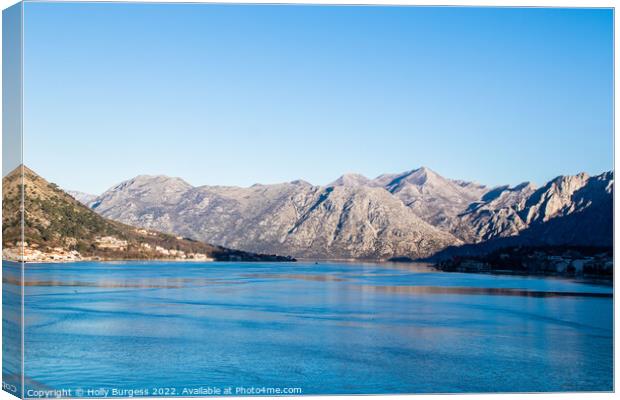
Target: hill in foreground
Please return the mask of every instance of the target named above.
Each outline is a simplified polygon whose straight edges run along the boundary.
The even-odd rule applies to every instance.
[[[56,185],[47,181],[25,166],[20,166],[3,178],[3,259],[18,261],[47,262],[52,261],[151,259],[209,261],[294,261],[288,257],[251,253],[213,245],[148,229],[138,228],[104,218],[79,202]],[[23,192],[23,219],[24,241],[22,247],[21,230],[22,214],[20,210]]]

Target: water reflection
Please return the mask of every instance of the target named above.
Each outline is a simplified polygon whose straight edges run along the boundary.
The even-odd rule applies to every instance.
[[[131,280],[115,280],[103,278],[93,281],[63,280],[25,280],[23,286],[29,287],[31,286],[54,287],[84,287],[107,288],[143,288],[147,289],[154,288],[183,288],[190,284],[194,286],[225,284],[241,284],[246,283],[238,280],[210,279],[153,279]],[[20,282],[20,278],[10,277],[3,277],[3,283],[7,283],[13,285],[18,286]]]
[[[500,288],[470,287],[450,287],[428,286],[377,286],[361,285],[361,290],[372,291],[379,291],[393,293],[422,294],[448,294],[471,295],[517,296],[530,297],[587,297],[610,298],[614,297],[612,293],[588,292],[547,291],[542,291]]]
[[[295,279],[311,281],[322,282],[340,282],[347,281],[347,279],[327,274],[323,275],[301,274],[243,274],[242,277],[247,278],[256,278],[279,279]]]

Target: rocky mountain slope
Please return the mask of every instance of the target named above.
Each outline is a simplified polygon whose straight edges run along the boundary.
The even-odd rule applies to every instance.
[[[525,239],[542,244],[552,244],[597,245],[606,246],[611,244],[613,223],[613,172],[608,172],[592,177],[584,173],[573,176],[559,176],[538,189],[529,183],[524,183],[513,188],[505,187],[497,188],[486,193],[480,201],[471,204],[465,212],[460,215],[454,224],[453,231],[467,242],[484,242],[495,238],[521,236],[521,240]],[[573,230],[570,226],[583,225],[580,230]]]
[[[399,199],[407,206],[413,210],[415,214],[429,223],[447,230],[452,220],[471,203],[480,199],[483,194],[489,189],[484,186],[474,183],[447,179],[426,167],[417,169],[400,174],[392,174],[382,175],[373,180],[373,184],[382,187]]]
[[[514,187],[504,186],[494,188],[485,193],[480,199],[469,204],[466,209],[457,215],[450,222],[450,229],[467,243],[475,243],[485,241],[497,237],[512,236],[527,228],[528,224],[518,215],[525,207],[526,200],[537,190],[531,183],[527,182]]]
[[[398,174],[387,174],[371,179],[358,174],[345,174],[327,186],[316,186],[302,180],[272,185],[254,185],[248,188],[217,186],[193,187],[179,178],[142,175],[113,187],[87,204],[95,211],[106,217],[132,225],[181,235],[247,251],[275,253],[312,258],[356,258],[383,259],[399,256],[415,258],[430,256],[448,247],[487,242],[497,239],[520,236],[534,242],[568,244],[582,240],[580,232],[588,232],[592,242],[602,243],[611,241],[613,172],[591,177],[585,174],[559,177],[537,189],[531,183],[490,188],[475,183],[446,179],[430,169],[423,167]],[[582,227],[583,231],[570,233],[574,226]]]
[[[125,182],[107,191],[91,203],[91,207],[104,216],[130,224],[179,234],[222,245],[258,252],[269,251],[284,254],[294,254],[298,257],[327,258],[386,258],[402,253],[426,256],[449,245],[461,243],[453,235],[435,228],[418,217],[413,210],[382,188],[362,185],[347,185],[320,187],[301,181],[272,185],[254,185],[248,188],[203,186],[195,188],[183,186],[178,179],[159,176],[149,177],[142,176]]]
[[[82,204],[53,184],[48,182],[26,167],[20,167],[3,178],[3,258],[15,260],[22,259],[26,261],[62,261],[86,259],[144,259],[215,260],[288,260],[282,257],[268,256],[233,250],[155,231],[138,228],[104,218]],[[23,198],[23,217],[24,241],[22,247],[21,230],[21,213],[19,213]]]

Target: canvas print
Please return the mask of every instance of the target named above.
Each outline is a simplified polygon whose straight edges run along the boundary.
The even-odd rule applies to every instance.
[[[26,2],[3,10],[3,297],[3,390],[22,398],[154,397],[537,392],[613,392],[613,44],[614,16],[611,8],[547,8],[138,3]]]

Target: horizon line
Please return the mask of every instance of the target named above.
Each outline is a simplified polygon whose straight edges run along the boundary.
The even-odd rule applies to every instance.
[[[174,176],[163,174],[138,174],[126,179],[123,179],[111,185],[106,189],[99,193],[86,192],[78,189],[61,186],[65,192],[78,192],[94,196],[98,196],[124,183],[140,177],[175,179],[180,180],[187,184],[193,188],[210,187],[226,187],[247,189],[256,186],[269,186],[300,182],[304,182],[310,185],[320,187],[327,187],[339,179],[349,175],[356,175],[364,178],[370,181],[374,181],[384,176],[393,176],[394,178],[409,175],[420,170],[427,170],[435,174],[441,178],[451,182],[459,182],[477,185],[490,189],[505,187],[516,187],[525,184],[532,184],[538,188],[553,180],[563,176],[573,176],[584,174],[590,177],[599,176],[606,173],[614,173],[614,168],[604,170],[597,173],[590,173],[584,170],[578,172],[573,174],[567,173],[554,176],[546,180],[541,184],[530,180],[526,180],[515,184],[504,184],[490,185],[479,182],[475,180],[449,178],[426,166],[419,166],[419,167],[399,172],[391,173],[389,172],[380,174],[373,178],[370,178],[363,174],[358,172],[345,172],[329,182],[324,184],[317,184],[302,178],[266,183],[256,182],[249,185],[219,184],[205,184],[195,185],[189,182],[181,176]],[[31,171],[35,174],[51,183],[53,182],[22,163],[2,177],[3,178],[15,172],[23,167]]]

